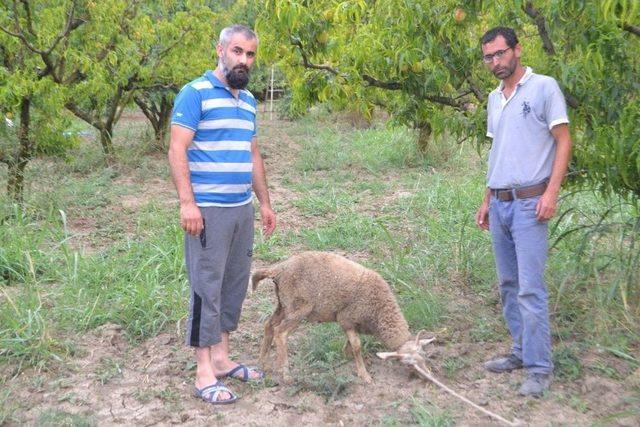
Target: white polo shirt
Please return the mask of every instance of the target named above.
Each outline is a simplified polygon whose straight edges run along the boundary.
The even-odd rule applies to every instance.
[[[531,68],[527,67],[525,73],[508,99],[503,96],[503,82],[489,95],[487,107],[488,116],[487,127],[487,136],[493,139],[489,157],[489,166],[487,176],[487,186],[491,188],[511,188],[536,184],[550,177],[556,151],[556,144],[550,129],[559,124],[569,123],[565,99],[555,79],[551,77],[533,73]]]

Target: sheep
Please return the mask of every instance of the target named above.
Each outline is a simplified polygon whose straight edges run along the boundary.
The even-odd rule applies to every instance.
[[[276,346],[275,369],[281,372],[284,382],[291,382],[287,361],[287,336],[304,320],[312,322],[337,322],[346,333],[345,353],[354,357],[357,375],[365,382],[370,384],[373,380],[366,370],[361,351],[361,345],[358,333],[372,334],[387,348],[399,354],[417,354],[421,348],[431,340],[413,340],[409,328],[390,287],[379,274],[355,262],[333,253],[308,251],[295,255],[284,261],[253,273],[251,280],[254,292],[260,280],[268,278],[273,280],[278,301],[277,308],[265,324],[264,335],[260,351],[260,364],[264,363],[274,337]]]
[[[265,324],[265,331],[260,351],[260,363],[263,367],[273,339],[276,343],[276,369],[281,372],[284,382],[291,383],[287,361],[287,337],[303,320],[319,322],[336,321],[348,336],[344,351],[354,357],[358,376],[366,383],[371,383],[372,379],[366,369],[361,351],[361,345],[358,333],[367,333],[376,337],[391,351],[376,353],[381,359],[398,359],[404,364],[412,366],[420,375],[481,412],[509,426],[521,425],[519,420],[510,421],[476,404],[453,390],[435,378],[428,368],[421,354],[422,347],[436,339],[420,339],[420,333],[413,339],[409,331],[408,325],[389,286],[379,274],[343,257],[333,253],[308,251],[301,253],[268,268],[255,271],[251,276],[252,290],[256,289],[259,282],[268,278],[274,282],[278,303],[276,310]]]

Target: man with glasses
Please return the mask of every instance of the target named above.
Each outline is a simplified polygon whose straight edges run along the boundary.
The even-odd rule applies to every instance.
[[[489,96],[487,108],[488,112],[487,136],[492,138],[485,196],[476,214],[476,223],[480,228],[491,232],[504,317],[513,341],[510,355],[493,358],[484,365],[488,371],[500,373],[525,368],[528,375],[518,391],[522,395],[540,396],[549,389],[553,369],[548,310],[548,293],[543,279],[548,249],[548,220],[555,214],[558,195],[570,158],[572,142],[569,131],[565,99],[557,83],[553,78],[535,73],[528,67],[523,67],[520,62],[522,48],[513,29],[504,27],[496,27],[486,32],[481,39],[482,58],[488,69],[502,82]]]

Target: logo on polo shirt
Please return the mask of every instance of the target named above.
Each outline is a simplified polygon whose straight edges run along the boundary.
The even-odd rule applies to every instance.
[[[522,113],[525,118],[531,112],[531,108],[527,100],[522,103]]]

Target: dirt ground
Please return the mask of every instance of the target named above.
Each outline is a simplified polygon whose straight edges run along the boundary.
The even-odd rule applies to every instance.
[[[119,325],[107,324],[87,334],[82,341],[78,355],[55,370],[47,372],[27,371],[5,384],[21,402],[28,402],[27,409],[15,414],[21,422],[8,424],[36,424],[44,420],[42,413],[59,414],[51,424],[80,425],[87,423],[101,425],[138,425],[143,426],[181,424],[190,425],[306,426],[329,425],[333,426],[385,424],[394,425],[416,424],[416,411],[426,408],[438,413],[446,411],[456,425],[497,425],[497,423],[420,378],[396,362],[378,360],[371,352],[365,360],[375,384],[363,384],[352,375],[353,365],[351,361],[335,367],[336,374],[352,379],[335,396],[328,396],[304,385],[324,372],[314,372],[310,367],[294,366],[291,372],[299,379],[292,385],[278,384],[277,376],[271,376],[262,385],[249,385],[233,379],[226,382],[241,397],[236,404],[223,406],[209,405],[191,396],[194,368],[192,354],[183,344],[183,325],[179,325],[137,346],[128,344]],[[593,350],[582,356],[584,366],[613,366],[622,379],[614,380],[596,370],[588,370],[576,381],[557,380],[549,394],[539,399],[517,397],[517,390],[522,379],[522,372],[498,375],[485,373],[481,363],[492,355],[506,351],[504,346],[492,343],[459,342],[454,318],[446,334],[433,344],[429,351],[432,370],[436,376],[475,402],[508,419],[521,421],[527,425],[640,425],[639,412],[631,410],[640,402],[637,392],[640,374],[608,353]],[[298,216],[291,202],[297,197],[279,183],[299,148],[295,140],[287,135],[288,123],[264,121],[261,126],[267,136],[262,139],[273,198],[278,207],[280,227],[291,230],[304,229],[310,219]],[[239,330],[231,336],[233,354],[237,361],[256,365],[265,314],[261,307],[274,299],[272,288],[264,284],[246,300]],[[446,378],[443,361],[457,359],[465,367]],[[311,327],[304,325],[290,339],[290,354],[296,354],[296,343]],[[160,192],[172,191],[168,176],[166,182],[153,182]],[[134,209],[139,202],[128,198],[122,202],[129,209]],[[473,301],[461,301],[461,310]],[[256,261],[254,267],[266,265],[261,261]]]

